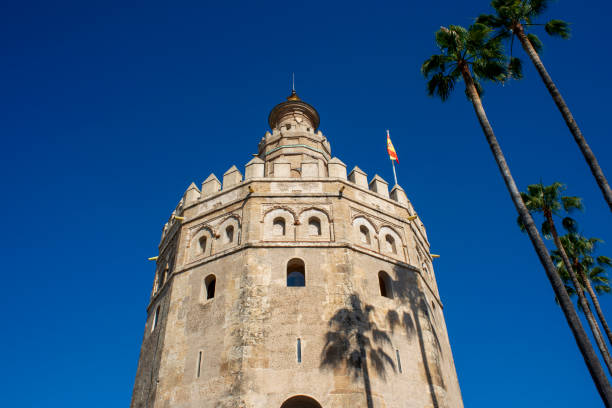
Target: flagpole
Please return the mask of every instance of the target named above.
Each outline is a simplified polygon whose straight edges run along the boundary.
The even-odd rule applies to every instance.
[[[395,171],[394,161],[390,154],[390,157],[392,164],[394,178],[395,184],[395,185],[399,184],[397,182],[396,169]],[[387,139],[389,142],[389,131],[388,129],[386,131],[387,135]]]
[[[392,164],[393,172],[395,183],[395,185],[398,185],[397,180],[396,172],[394,164],[394,160],[392,158],[391,160]]]

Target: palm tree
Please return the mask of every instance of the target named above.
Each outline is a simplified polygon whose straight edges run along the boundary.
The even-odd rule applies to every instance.
[[[569,233],[560,237],[561,242],[572,264],[573,268],[577,271],[580,284],[586,289],[592,301],[599,319],[606,333],[609,342],[612,344],[612,333],[599,303],[597,294],[611,293],[609,281],[606,275],[606,268],[612,267],[612,261],[609,257],[603,256],[594,257],[596,244],[603,241],[598,238],[586,238],[574,232]],[[567,282],[571,279],[563,266],[558,270]],[[553,251],[553,258],[557,263],[562,262],[558,251]],[[572,286],[572,292],[576,292]]]
[[[517,37],[525,51],[531,60],[558,108],[589,166],[592,173],[601,190],[608,205],[612,212],[612,191],[604,174],[594,154],[588,144],[563,98],[546,69],[538,54],[542,48],[542,42],[535,34],[526,32],[527,28],[543,25],[547,34],[565,39],[569,39],[570,33],[568,22],[556,19],[551,20],[544,24],[537,24],[532,21],[546,10],[550,2],[549,0],[493,0],[491,4],[497,14],[493,15],[483,14],[477,18],[477,22],[485,24],[496,30],[496,36],[500,38],[512,38]],[[510,64],[520,77],[520,59],[511,57]]]
[[[576,312],[562,280],[559,276],[548,251],[520,194],[490,123],[487,117],[480,98],[478,79],[497,81],[504,80],[508,76],[507,60],[503,53],[500,38],[491,38],[491,28],[481,24],[475,24],[466,29],[459,26],[442,27],[435,35],[436,42],[442,52],[432,56],[423,63],[421,71],[428,80],[427,88],[430,96],[437,95],[444,101],[449,97],[456,83],[462,78],[465,83],[467,93],[513,202],[520,216],[537,254],[544,268],[591,375],[606,407],[612,407],[612,391],[609,382]]]
[[[578,297],[579,304],[584,313],[593,335],[610,373],[612,374],[612,360],[596,320],[593,314],[588,301],[570,260],[561,241],[555,224],[554,217],[560,215],[561,209],[567,212],[584,209],[580,197],[564,196],[561,195],[565,187],[562,183],[556,182],[548,186],[538,184],[528,185],[526,193],[522,192],[521,196],[526,206],[531,213],[542,213],[544,217],[544,221],[541,228],[545,236],[552,237],[558,252],[563,262],[563,265],[573,284],[575,292]],[[564,224],[574,224],[573,220],[566,218]],[[519,226],[521,221],[519,218]]]

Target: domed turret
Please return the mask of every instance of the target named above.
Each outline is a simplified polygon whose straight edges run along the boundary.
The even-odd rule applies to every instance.
[[[270,113],[268,118],[268,122],[271,129],[279,129],[289,124],[289,130],[292,126],[299,125],[309,127],[315,130],[318,128],[320,122],[319,115],[314,107],[300,99],[294,89],[286,101],[275,106]]]

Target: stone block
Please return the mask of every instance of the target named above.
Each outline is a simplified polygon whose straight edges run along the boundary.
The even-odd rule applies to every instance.
[[[314,178],[319,177],[319,171],[318,164],[315,160],[310,162],[303,162],[301,165],[301,177],[304,178]]]
[[[275,162],[273,163],[274,173],[274,177],[277,178],[289,178],[291,173],[291,167],[290,163],[286,162]]]

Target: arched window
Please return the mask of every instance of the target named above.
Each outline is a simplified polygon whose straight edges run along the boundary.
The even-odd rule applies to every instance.
[[[321,405],[315,400],[311,398],[306,396],[301,395],[299,396],[295,396],[288,399],[281,405],[281,408],[321,408]]]
[[[203,254],[206,251],[207,237],[204,236],[199,239],[199,244],[200,250]]]
[[[210,299],[214,298],[215,294],[216,279],[214,275],[210,275],[205,279],[204,283],[206,292],[206,299]]]
[[[394,254],[398,253],[397,252],[396,246],[394,238],[390,235],[386,235],[385,237],[386,247],[387,252],[389,252]]]
[[[392,282],[390,277],[386,272],[382,271],[380,271],[378,275],[378,276],[380,291],[381,296],[387,297],[388,298],[392,298]]]
[[[311,217],[308,222],[308,231],[309,235],[314,236],[320,236],[321,234],[321,224],[320,220],[316,217]]]
[[[156,309],[154,314],[152,323],[151,327],[151,331],[152,333],[155,329],[157,325],[159,318],[160,310],[160,306],[158,305]]]
[[[361,242],[366,244],[369,245],[371,244],[370,235],[369,231],[367,227],[363,225],[361,225],[359,229]]]
[[[281,217],[278,217],[273,220],[273,234],[277,236],[284,236],[285,234],[285,219]]]
[[[234,227],[231,225],[225,229],[226,241],[226,243],[230,243],[233,242],[234,236]]]
[[[301,259],[295,258],[288,262],[287,267],[287,287],[301,287],[305,286],[305,264]]]

